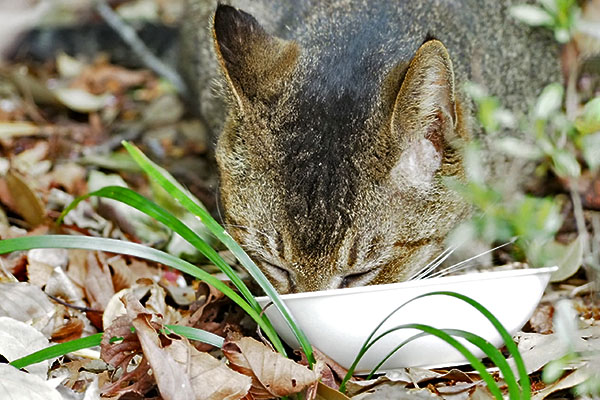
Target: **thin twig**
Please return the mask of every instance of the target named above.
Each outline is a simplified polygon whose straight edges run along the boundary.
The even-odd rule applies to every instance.
[[[48,294],[46,294],[47,296],[56,302],[66,307],[74,309],[83,312],[91,312],[102,313],[102,311],[93,309],[88,307],[78,306],[69,303],[55,296]]]
[[[182,78],[177,72],[154,55],[139,37],[133,28],[126,23],[119,15],[112,10],[105,0],[95,0],[95,8],[101,16],[106,22],[122,39],[141,60],[146,66],[159,75],[173,84],[179,94],[184,97],[188,96],[189,92]]]

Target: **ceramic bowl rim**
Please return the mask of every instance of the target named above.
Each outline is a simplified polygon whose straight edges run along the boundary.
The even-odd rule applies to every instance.
[[[488,271],[441,277],[430,278],[418,280],[376,285],[334,289],[306,292],[286,294],[280,295],[282,300],[291,300],[313,298],[333,297],[354,294],[371,293],[383,291],[389,291],[412,288],[416,287],[421,288],[432,286],[446,285],[461,282],[465,282],[531,275],[541,275],[547,273],[552,273],[558,270],[558,266],[547,267],[515,269],[496,271]],[[267,303],[272,300],[267,296],[261,296],[255,298],[258,303]]]

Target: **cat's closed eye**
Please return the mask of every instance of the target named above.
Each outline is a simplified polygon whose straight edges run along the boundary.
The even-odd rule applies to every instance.
[[[342,288],[361,286],[368,284],[377,274],[379,272],[379,268],[372,268],[368,270],[350,274],[343,277],[342,281],[339,287]]]
[[[262,268],[267,274],[271,276],[272,280],[278,282],[280,286],[287,286],[288,292],[293,285],[293,281],[291,272],[288,269],[265,260],[261,260],[260,264]]]

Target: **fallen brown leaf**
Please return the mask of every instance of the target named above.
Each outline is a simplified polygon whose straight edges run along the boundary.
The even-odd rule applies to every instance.
[[[560,379],[553,383],[547,386],[543,389],[537,392],[532,395],[532,400],[540,400],[544,399],[549,396],[553,393],[561,390],[573,388],[575,386],[585,381],[589,376],[589,372],[582,369],[578,369],[566,374]]]
[[[104,310],[109,301],[114,294],[114,288],[110,271],[101,253],[97,252],[89,252],[87,259],[87,274],[85,280],[85,288],[86,294],[92,308],[96,310]]]
[[[7,185],[14,202],[14,207],[16,212],[23,217],[26,222],[33,226],[41,225],[45,220],[46,214],[45,207],[36,193],[22,176],[15,172],[10,171],[5,177]]]
[[[199,351],[190,344],[184,337],[182,340],[172,342],[165,350],[172,356],[175,361],[183,366],[190,378],[194,391],[196,400],[236,400],[245,396],[248,392],[252,383],[252,379],[229,368],[222,362],[210,355]]]
[[[66,189],[70,194],[78,196],[87,192],[86,171],[82,166],[72,162],[56,165],[55,165],[52,172],[52,181],[55,186],[57,185]]]
[[[156,385],[150,370],[150,366],[146,359],[142,358],[137,364],[131,362],[135,357],[142,355],[142,349],[136,333],[131,330],[131,320],[127,315],[123,315],[115,320],[110,326],[106,327],[101,344],[101,359],[116,369],[121,374],[114,382],[107,384],[102,387],[102,394],[109,396],[128,394],[128,393],[143,396]],[[111,338],[121,338],[123,339],[111,344]]]
[[[152,321],[153,315],[137,299],[133,291],[125,291],[123,302],[127,313],[117,318],[106,330],[101,347],[103,360],[123,372],[120,378],[103,388],[104,395],[123,395],[128,393],[142,395],[148,392],[156,383],[163,399],[226,400],[236,400],[246,396],[253,380],[229,368],[222,362],[207,354],[197,351],[186,338],[176,339],[168,338],[159,333],[162,325]],[[136,356],[141,356],[136,368],[132,369],[130,364]],[[122,342],[111,344],[110,337],[122,337]],[[131,326],[136,329],[132,332]]]
[[[107,260],[108,265],[111,267],[114,273],[113,278],[113,283],[115,291],[118,292],[123,289],[131,287],[140,276],[135,274],[129,267],[126,262],[124,257],[120,255],[115,255],[117,256],[112,257]]]
[[[70,316],[63,324],[53,331],[51,337],[52,341],[58,343],[62,343],[76,339],[80,338],[84,330],[84,323],[81,319],[76,316]]]
[[[99,94],[107,92],[116,94],[120,94],[132,87],[142,85],[153,76],[146,70],[130,70],[116,65],[106,64],[98,64],[100,65],[85,66],[82,72],[70,86],[83,89],[95,94]]]
[[[318,400],[349,400],[350,398],[344,394],[320,382],[319,382],[317,387],[317,391],[315,399]]]
[[[137,299],[132,296],[127,296],[124,300],[128,315],[131,320],[145,357],[152,368],[153,374],[162,396],[165,400],[188,399],[194,399],[195,397],[191,382],[186,372],[185,366],[175,361],[171,355],[162,348],[157,331],[151,326],[149,321],[151,317]]]
[[[182,325],[186,325],[208,331],[216,334],[220,336],[227,336],[226,330],[234,329],[235,331],[244,315],[239,308],[233,307],[233,302],[219,291],[210,285],[200,281],[195,294],[196,299],[190,306],[191,315],[182,321]],[[193,344],[200,351],[209,351],[214,348],[210,345],[199,342]]]
[[[541,303],[536,309],[533,314],[529,321],[529,324],[534,332],[543,334],[547,334],[552,333],[553,325],[552,318],[554,314],[554,306],[550,303]]]
[[[55,298],[59,298],[69,304],[83,309],[86,305],[83,300],[84,292],[82,288],[74,283],[70,277],[66,273],[64,268],[59,267],[55,267],[52,272],[44,288],[45,293]]]
[[[254,399],[271,399],[298,393],[308,386],[317,381],[318,377],[315,372],[275,352],[265,345],[250,337],[243,337],[238,339],[228,339],[223,346],[223,353],[229,361],[231,368],[252,378],[252,386],[250,393]]]
[[[161,317],[161,322],[165,324],[173,324],[178,323],[183,319],[179,311],[167,304],[165,299],[166,293],[164,289],[152,280],[148,279],[139,279],[138,282],[131,287],[120,291],[113,295],[107,304],[103,316],[103,326],[110,326],[116,318],[127,313],[125,308],[121,299],[130,296],[140,301],[143,298],[147,299],[144,303],[147,312]]]

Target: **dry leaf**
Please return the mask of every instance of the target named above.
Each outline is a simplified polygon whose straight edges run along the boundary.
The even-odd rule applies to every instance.
[[[69,304],[79,307],[85,307],[86,305],[83,300],[84,292],[82,288],[75,284],[73,282],[68,276],[64,269],[60,267],[55,267],[45,285],[44,292],[51,296],[61,299]]]
[[[197,300],[192,303],[189,308],[192,313],[181,324],[201,329],[223,336],[227,335],[226,329],[238,325],[245,314],[239,311],[239,308],[231,307],[232,302],[219,291],[210,285],[200,281],[196,294]],[[209,351],[214,347],[197,341],[194,345],[199,351]]]
[[[421,388],[408,389],[401,386],[390,384],[383,384],[367,392],[351,397],[354,400],[388,400],[386,399],[395,400],[422,400],[443,399],[443,397],[436,395],[426,388],[421,389]]]
[[[109,396],[128,393],[143,396],[156,385],[150,370],[150,366],[146,359],[142,358],[137,364],[131,362],[135,357],[142,354],[141,346],[136,333],[131,331],[131,320],[126,314],[114,320],[110,326],[106,327],[101,344],[101,359],[116,369],[121,371],[121,374],[117,380],[102,387],[102,393]],[[123,339],[114,343],[109,343],[113,337]]]
[[[65,106],[72,110],[83,113],[98,111],[107,105],[112,96],[107,94],[103,95],[94,95],[84,90],[73,88],[58,88],[54,89],[51,89],[56,98]]]
[[[25,323],[9,317],[0,317],[0,355],[10,362],[34,352],[42,349],[48,347],[48,339],[39,331]],[[46,377],[48,368],[48,361],[44,361],[39,363],[31,365],[25,368],[29,372],[44,378]]]
[[[552,384],[549,385],[543,389],[532,395],[532,400],[540,400],[544,399],[548,396],[557,391],[571,388],[585,381],[589,376],[589,371],[578,369],[564,376]]]
[[[0,122],[0,138],[4,139],[17,137],[22,136],[28,136],[35,135],[40,133],[40,127],[32,123],[28,122]]]
[[[165,287],[165,289],[176,304],[180,306],[187,306],[193,303],[196,299],[196,293],[194,289],[190,286],[186,286],[182,287],[178,286],[169,285]]]
[[[128,294],[133,294],[134,298],[140,299],[145,296],[149,290],[149,286],[144,284],[137,284],[132,287],[127,289],[124,289],[113,295],[107,304],[102,317],[104,330],[109,328],[116,319],[127,314],[125,307],[121,299],[125,297]]]
[[[136,299],[129,298],[126,302],[129,317],[132,318],[132,324],[136,330],[136,334],[140,342],[144,355],[151,367],[162,397],[166,400],[187,399],[192,399],[195,397],[192,385],[189,377],[186,373],[185,364],[181,364],[175,361],[172,356],[161,347],[160,340],[155,329],[151,327],[149,322],[150,314],[145,314],[143,308]],[[131,304],[135,304],[134,308]]]
[[[198,351],[184,338],[180,340],[162,339],[158,332],[160,325],[150,322],[152,316],[139,302],[131,289],[125,292],[125,307],[127,314],[117,318],[111,326],[107,328],[102,345],[102,358],[111,365],[126,372],[115,382],[103,388],[104,394],[109,395],[132,393],[142,394],[151,388],[155,380],[164,399],[200,399],[204,400],[239,399],[245,396],[251,385],[251,379],[230,369],[226,365],[207,354]],[[130,361],[137,355],[143,356],[136,369],[129,368]],[[110,337],[123,337],[120,343],[110,344]],[[135,333],[131,331],[131,326],[135,327]]]
[[[124,92],[129,88],[142,85],[152,76],[147,70],[130,70],[116,65],[104,64],[96,65],[83,67],[81,74],[71,83],[71,87],[84,89],[94,94],[109,92],[116,94],[120,94]]]
[[[557,334],[544,335],[535,333],[521,333],[517,336],[518,348],[521,354],[528,374],[539,370],[550,361],[555,360],[565,355],[570,350],[583,353],[594,352],[600,344],[600,327],[593,326],[587,328],[578,330],[577,335],[573,342],[573,348],[569,350],[569,345],[560,339]],[[510,358],[508,361],[514,371],[514,359]]]
[[[101,253],[95,252],[96,253],[89,252],[87,259],[87,274],[84,287],[89,301],[92,308],[96,310],[104,310],[109,301],[114,294],[114,289],[112,281],[112,277],[108,265],[102,261]]]
[[[248,392],[252,383],[252,379],[229,368],[222,362],[206,353],[200,352],[189,343],[184,337],[181,341],[174,341],[165,349],[177,363],[181,364],[187,371],[194,390],[196,400],[235,400],[244,397]]]
[[[180,322],[183,318],[179,312],[172,307],[166,304],[166,290],[153,281],[150,287],[150,298],[146,301],[144,305],[147,311],[148,312],[160,315],[162,318],[162,323],[167,324],[174,324]]]
[[[344,394],[320,382],[318,382],[317,390],[315,400],[348,400],[351,398]]]
[[[30,178],[38,178],[35,180],[30,180],[29,184],[33,185],[34,190],[40,187],[45,187],[43,176],[51,169],[51,161],[47,159],[50,148],[48,141],[36,141],[33,146],[12,157],[11,161],[11,165],[14,170]]]
[[[35,260],[31,260],[30,261],[28,257],[27,268],[27,278],[28,282],[41,288],[45,286],[53,272],[54,268],[50,265],[44,262],[40,262]]]
[[[69,316],[57,329],[53,331],[51,337],[52,341],[58,343],[62,343],[76,339],[81,338],[85,327],[84,323],[81,319],[76,316]]]
[[[68,262],[67,273],[70,279],[76,284],[82,288],[85,284],[85,278],[87,274],[87,269],[86,262],[88,255],[91,251],[90,250],[76,249],[68,249]]]
[[[319,377],[319,384],[323,384],[335,390],[339,390],[339,386],[338,382],[342,380],[346,375],[348,371],[332,359],[315,348],[313,348],[313,354],[317,362],[313,368]],[[308,365],[306,357],[304,353],[298,350],[295,350],[296,355],[300,355],[301,359],[300,363],[303,365]],[[311,391],[317,390],[318,386],[319,385],[315,384],[308,390],[307,399],[311,395]]]
[[[469,398],[471,400],[494,400],[495,398],[489,391],[486,387],[477,386]]]
[[[122,303],[121,299],[131,296],[139,301],[150,293],[148,300],[144,304],[146,308],[147,312],[156,314],[162,317],[162,323],[169,324],[179,323],[183,318],[179,312],[172,307],[166,304],[165,297],[166,295],[165,290],[156,283],[148,279],[141,279],[132,288],[124,289],[112,296],[105,309],[103,316],[103,326],[107,327],[118,317],[126,314],[126,310]]]
[[[42,262],[49,265],[54,268],[54,267],[58,267],[65,268],[68,263],[68,250],[64,249],[52,248],[47,249],[32,249],[27,252],[28,260],[30,262]]]
[[[113,278],[113,283],[115,291],[119,292],[124,289],[131,287],[136,281],[140,276],[135,274],[129,267],[126,262],[124,256],[118,255],[108,259],[107,263],[112,269],[114,273]]]
[[[0,364],[0,376],[2,377],[0,387],[0,398],[5,399],[33,399],[56,400],[63,400],[62,396],[44,380],[38,376],[21,371],[7,364]]]
[[[22,283],[0,283],[0,316],[7,316],[26,323],[31,323],[33,327],[41,331],[48,338],[54,329],[53,317],[55,312],[55,307],[48,298],[46,294],[38,287],[27,283]]]
[[[9,171],[5,178],[8,188],[13,199],[13,204],[16,212],[24,218],[24,220],[34,227],[41,224],[45,221],[46,212],[43,204],[35,192],[23,178],[15,172]]]
[[[55,165],[52,172],[52,176],[54,184],[59,185],[66,189],[70,194],[77,195],[81,195],[87,192],[87,183],[85,179],[87,174],[86,169],[80,165],[72,162]]]
[[[529,324],[534,332],[543,334],[547,334],[552,333],[552,326],[553,324],[552,319],[554,312],[554,308],[552,304],[547,302],[545,303],[540,303],[529,320]]]
[[[315,372],[275,352],[263,344],[254,339],[247,337],[235,340],[226,340],[222,350],[229,361],[231,368],[243,374],[251,377],[253,383],[250,392],[255,399],[268,399],[285,396],[297,393],[317,381],[318,377]]]

